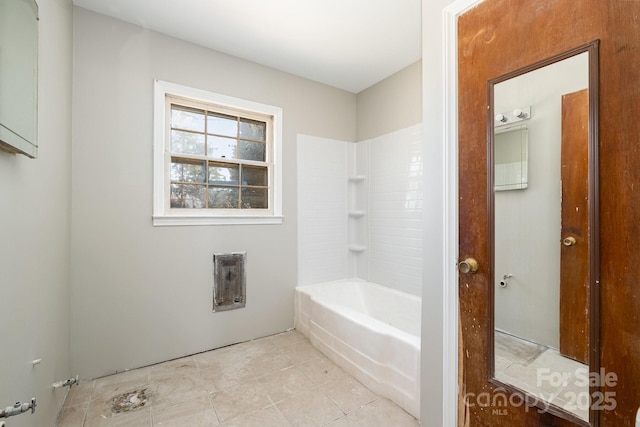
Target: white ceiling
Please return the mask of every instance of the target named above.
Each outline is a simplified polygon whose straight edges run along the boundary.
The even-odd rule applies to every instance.
[[[421,58],[421,0],[72,0],[75,5],[225,53],[352,92],[357,93],[413,63]]]

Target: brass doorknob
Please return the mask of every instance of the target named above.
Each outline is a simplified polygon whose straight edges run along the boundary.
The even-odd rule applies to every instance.
[[[466,258],[466,259],[460,262],[459,261],[458,267],[460,272],[465,274],[472,273],[476,273],[478,269],[478,261],[473,258]]]
[[[563,239],[563,245],[568,246],[572,246],[576,244],[576,240],[574,237],[570,236],[571,237],[565,237],[567,238]]]

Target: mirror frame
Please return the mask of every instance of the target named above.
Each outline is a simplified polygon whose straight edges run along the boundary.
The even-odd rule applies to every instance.
[[[519,69],[512,71],[487,82],[487,151],[487,205],[489,219],[487,240],[488,246],[488,336],[488,370],[490,383],[520,397],[529,405],[545,410],[553,415],[566,419],[579,425],[595,427],[599,426],[599,415],[597,410],[590,407],[588,422],[574,414],[528,393],[512,385],[502,382],[495,378],[495,316],[495,240],[494,145],[494,86],[499,83],[558,62],[582,53],[588,52],[589,112],[588,170],[589,248],[588,254],[589,258],[589,373],[600,373],[600,301],[599,252],[599,214],[598,145],[599,55],[599,39],[588,43]],[[598,396],[600,385],[589,384],[590,406],[593,402],[593,396]]]

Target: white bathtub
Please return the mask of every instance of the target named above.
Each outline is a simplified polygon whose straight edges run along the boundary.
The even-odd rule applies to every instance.
[[[419,420],[420,394],[420,338],[421,298],[373,283],[355,279],[351,279],[297,287],[295,293],[295,328],[309,338],[312,344],[337,364],[373,391],[393,401]]]

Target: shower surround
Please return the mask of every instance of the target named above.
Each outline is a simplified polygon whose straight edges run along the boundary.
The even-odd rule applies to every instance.
[[[304,285],[348,278],[360,278],[421,297],[423,228],[422,125],[415,125],[376,138],[354,143],[302,135],[298,135],[298,285]]]
[[[420,386],[419,382],[423,225],[422,126],[417,125],[369,140],[355,143],[298,135],[298,286],[295,293],[295,327],[309,338],[312,344],[349,373],[382,395],[394,401],[419,419]]]

